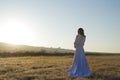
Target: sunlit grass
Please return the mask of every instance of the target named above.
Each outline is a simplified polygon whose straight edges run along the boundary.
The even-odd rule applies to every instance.
[[[73,60],[73,56],[40,56],[32,57],[29,56],[25,57],[16,57],[0,58],[0,79],[7,80],[70,80],[70,79],[67,74],[67,70],[71,65]],[[88,78],[83,79],[86,80],[119,80],[120,78],[120,64],[119,59],[120,61],[120,56],[116,55],[112,56],[96,56],[88,55],[87,58],[90,68],[93,74],[94,75]]]

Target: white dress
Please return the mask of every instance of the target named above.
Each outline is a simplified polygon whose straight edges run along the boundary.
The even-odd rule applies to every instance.
[[[74,60],[72,65],[68,70],[68,75],[72,78],[85,77],[87,77],[91,75],[91,73],[88,65],[84,51],[84,48],[83,48],[86,37],[81,36],[83,35],[78,34],[76,37],[74,44],[74,45],[76,49],[76,51],[74,56]]]

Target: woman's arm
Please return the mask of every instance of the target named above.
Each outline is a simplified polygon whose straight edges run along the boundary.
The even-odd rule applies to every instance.
[[[81,42],[79,40],[79,36],[77,35],[75,39],[74,46],[75,49],[79,44]]]

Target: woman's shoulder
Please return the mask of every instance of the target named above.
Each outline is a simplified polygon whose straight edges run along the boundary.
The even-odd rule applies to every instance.
[[[85,36],[83,36],[79,34],[77,34],[76,37],[82,37],[86,38],[86,34]]]
[[[78,34],[77,36],[80,37],[84,37],[82,35]]]
[[[75,36],[77,37],[77,38],[81,36],[79,34]]]
[[[79,34],[77,36],[82,38],[86,38],[86,34],[85,36],[83,36]]]

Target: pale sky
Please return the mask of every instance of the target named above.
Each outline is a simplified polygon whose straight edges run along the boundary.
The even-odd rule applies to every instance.
[[[80,27],[84,28],[86,36],[85,49],[85,51],[98,52],[115,52],[120,53],[120,0],[0,0],[0,42],[8,42],[17,44],[23,44],[36,46],[51,47],[55,47],[55,48],[59,47],[67,49],[74,49],[73,44],[77,33],[77,29]]]

